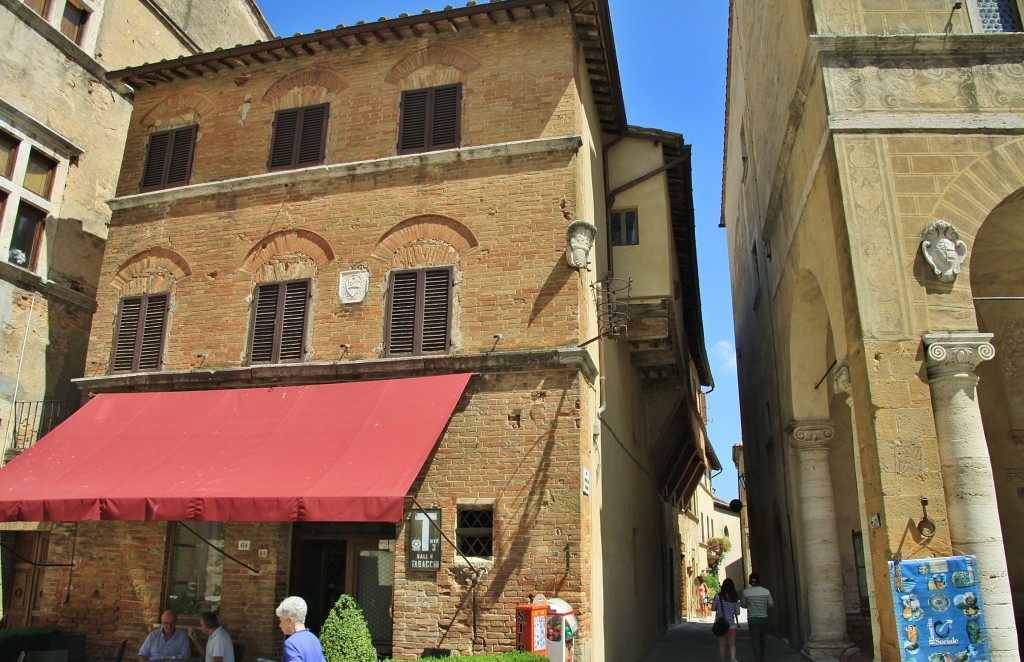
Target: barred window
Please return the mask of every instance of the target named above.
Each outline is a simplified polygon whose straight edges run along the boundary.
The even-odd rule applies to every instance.
[[[458,508],[456,538],[459,551],[466,556],[489,557],[493,555],[493,508],[477,506]]]

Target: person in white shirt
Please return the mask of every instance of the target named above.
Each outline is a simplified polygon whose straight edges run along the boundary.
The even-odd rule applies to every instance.
[[[774,606],[774,601],[769,590],[761,586],[759,574],[755,572],[750,574],[748,581],[749,585],[741,594],[741,606],[748,610],[747,620],[753,646],[755,662],[763,662],[764,656],[764,648],[766,628],[768,623],[768,610]]]
[[[220,626],[217,614],[212,612],[205,612],[200,616],[201,631],[207,638],[206,645],[201,645],[196,637],[195,628],[190,628],[188,632],[189,637],[204,658],[205,662],[235,662],[232,640],[225,629]]]

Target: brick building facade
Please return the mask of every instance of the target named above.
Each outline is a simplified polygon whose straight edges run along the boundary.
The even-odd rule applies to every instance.
[[[166,606],[175,606],[186,624],[201,609],[214,608],[247,656],[276,657],[280,642],[272,608],[290,592],[308,598],[314,627],[340,593],[354,594],[366,613],[379,650],[407,660],[431,651],[502,651],[514,647],[515,608],[539,593],[569,601],[579,613],[578,660],[635,660],[680,613],[681,557],[677,514],[708,469],[701,385],[711,384],[701,332],[687,149],[680,135],[628,126],[625,121],[606,2],[507,0],[293,37],[113,72],[111,77],[135,88],[135,104],[106,247],[88,354],[90,372],[77,383],[89,396],[237,389],[242,395],[257,390],[471,373],[444,429],[412,482],[398,519],[192,522],[85,521],[52,525],[48,562],[75,564],[45,574],[54,602],[40,606],[36,621],[86,631],[90,637],[136,647]],[[422,570],[410,559],[421,549],[410,531],[423,510],[440,514],[440,568]],[[263,424],[281,432],[265,463],[317,465],[302,453],[310,440],[288,436],[289,420],[268,415]],[[198,533],[227,553],[207,560]],[[395,469],[395,457],[384,455],[376,468],[383,476]],[[597,233],[575,245],[570,226]],[[196,447],[217,456],[215,438]],[[384,403],[399,419],[402,403]],[[96,509],[112,520],[109,502]],[[632,266],[616,274],[614,260]]]

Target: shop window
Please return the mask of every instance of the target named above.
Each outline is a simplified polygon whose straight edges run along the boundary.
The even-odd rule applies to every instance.
[[[219,611],[223,570],[223,555],[219,550],[224,549],[224,523],[196,521],[187,523],[171,523],[170,532],[171,550],[167,575],[168,579],[164,603],[165,608],[173,610],[180,616],[198,615],[207,611]]]
[[[113,348],[113,357],[111,363],[111,372],[134,372],[159,370],[161,366],[166,327],[169,296],[166,292],[162,294],[122,298],[120,302]]]
[[[444,86],[404,91],[402,95],[398,154],[404,154],[426,152],[460,147],[460,113],[461,83]]]
[[[613,210],[611,213],[611,242],[613,246],[638,245],[639,241],[638,222],[637,212],[634,208],[633,210]]]
[[[386,338],[386,356],[436,354],[446,353],[449,349],[452,296],[453,267],[445,267],[398,271],[392,271],[389,292]]]
[[[150,135],[140,189],[143,192],[187,185],[190,177],[196,136],[198,127],[194,125],[154,133]]]
[[[269,170],[273,171],[299,168],[323,164],[324,158],[329,104],[321,104],[314,106],[279,111],[275,114],[272,144],[269,162]]]
[[[458,549],[464,556],[489,557],[493,555],[493,507],[470,506],[458,508],[456,535]]]
[[[69,0],[65,4],[61,20],[60,28],[61,32],[73,42],[80,45],[89,13],[85,8]]]
[[[301,361],[305,354],[305,340],[311,284],[309,280],[291,281],[261,284],[256,287],[249,342],[249,363],[276,363]]]

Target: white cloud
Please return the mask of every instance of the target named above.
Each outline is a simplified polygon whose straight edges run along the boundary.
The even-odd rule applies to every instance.
[[[712,348],[712,354],[720,363],[721,367],[733,370],[737,368],[735,349],[732,341],[727,339],[723,339],[716,342]]]

